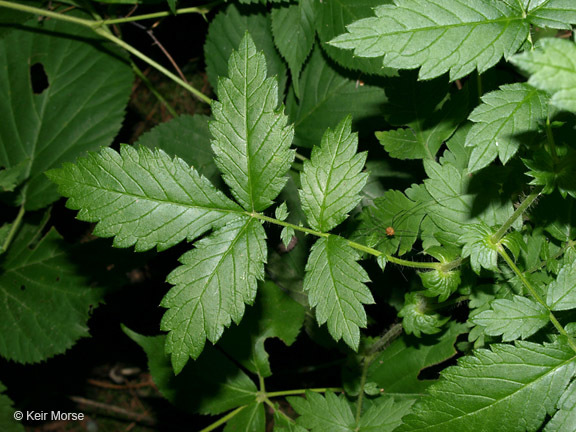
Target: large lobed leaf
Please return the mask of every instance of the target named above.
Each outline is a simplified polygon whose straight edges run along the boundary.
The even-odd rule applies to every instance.
[[[286,181],[285,175],[294,157],[294,151],[289,149],[293,136],[293,127],[287,125],[288,118],[278,108],[278,91],[276,78],[266,78],[267,74],[266,61],[263,53],[258,52],[250,36],[246,34],[240,43],[239,51],[234,51],[230,57],[228,65],[228,78],[220,78],[218,89],[220,102],[215,102],[212,107],[214,119],[210,124],[210,129],[214,139],[212,144],[216,158],[216,162],[223,174],[223,178],[240,204],[248,211],[261,211],[269,206],[282,189]]]
[[[450,80],[455,80],[464,76],[476,69],[481,72],[496,64],[503,56],[507,58],[516,52],[528,36],[529,25],[518,8],[512,8],[500,1],[478,0],[395,0],[395,5],[383,5],[373,9],[376,16],[356,21],[347,27],[348,32],[335,38],[331,42],[334,46],[347,49],[354,49],[355,54],[361,57],[376,57],[384,55],[384,66],[402,69],[410,69],[421,67],[419,74],[420,79],[430,79],[450,71]]]
[[[511,62],[531,74],[528,84],[552,94],[550,103],[561,109],[576,112],[576,61],[576,46],[574,42],[561,39],[551,38],[542,40],[538,48],[533,51],[527,51],[512,58]]]
[[[404,418],[405,424],[399,431],[416,431],[443,432],[450,430],[465,432],[504,430],[508,432],[537,431],[546,415],[554,412],[555,406],[572,377],[576,364],[574,351],[564,342],[542,345],[526,342],[518,342],[514,345],[493,345],[491,350],[477,350],[474,355],[461,358],[458,365],[445,370],[440,381],[429,389],[429,396],[425,397],[414,406],[411,414]]]
[[[138,149],[125,145],[117,152],[111,149],[104,149],[99,153],[92,153],[73,164],[65,164],[62,168],[49,171],[47,176],[60,186],[58,191],[69,199],[66,206],[79,211],[78,218],[85,221],[98,222],[93,234],[103,237],[114,237],[114,246],[119,247],[128,247],[134,244],[137,251],[144,251],[157,246],[160,250],[168,248],[185,239],[191,241],[212,228],[222,226],[240,211],[239,206],[227,198],[181,159],[171,158],[161,150],[153,151],[143,147]]]
[[[195,249],[184,254],[180,260],[182,266],[178,267],[168,276],[167,281],[175,286],[167,294],[160,305],[169,309],[165,314],[161,323],[162,330],[169,331],[166,347],[167,353],[172,353],[172,361],[176,373],[180,372],[191,355],[195,359],[202,353],[206,339],[216,343],[223,333],[224,327],[229,326],[232,320],[238,324],[244,313],[246,303],[251,304],[256,296],[257,280],[264,279],[264,263],[266,259],[265,232],[260,222],[251,218],[239,218],[197,243]]]
[[[310,160],[305,161],[301,179],[302,188],[300,194],[303,209],[311,227],[323,232],[328,232],[343,221],[351,210],[361,201],[360,193],[366,183],[368,174],[361,172],[366,161],[367,153],[357,153],[358,141],[357,134],[351,132],[352,118],[347,116],[334,130],[328,129],[324,134],[321,145],[313,148]]]
[[[78,25],[57,20],[43,20],[31,19],[23,26],[10,32],[6,37],[0,40],[0,139],[0,166],[13,167],[23,164],[27,167],[20,180],[28,180],[22,198],[27,209],[38,209],[51,203],[59,197],[54,184],[46,182],[43,172],[68,161],[73,161],[85,152],[109,145],[120,128],[126,104],[131,91],[132,75],[130,65],[116,50],[94,37],[94,32]],[[31,68],[34,64],[45,71],[49,86],[39,93],[34,92],[31,81]]]
[[[366,315],[363,305],[374,303],[373,297],[364,283],[370,280],[364,269],[357,263],[358,257],[354,250],[350,248],[345,240],[340,237],[330,236],[321,238],[312,247],[306,268],[306,273],[304,281],[304,288],[309,294],[309,302],[311,306],[316,308],[316,316],[319,324],[327,323],[329,332],[335,340],[343,339],[352,349],[357,349],[360,341],[360,334],[359,327],[366,327]]]

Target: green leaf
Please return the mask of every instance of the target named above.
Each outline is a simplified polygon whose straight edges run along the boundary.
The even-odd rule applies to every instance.
[[[311,227],[326,233],[341,223],[361,200],[361,192],[367,181],[368,174],[361,172],[365,164],[367,152],[357,153],[358,141],[357,134],[351,132],[352,117],[347,117],[337,125],[334,130],[328,129],[324,134],[321,145],[314,147],[310,159],[305,161],[301,179],[302,188],[300,194],[303,209]]]
[[[316,28],[321,45],[326,54],[340,65],[348,69],[358,70],[364,73],[388,76],[395,75],[396,70],[389,68],[382,68],[382,58],[363,58],[355,56],[352,52],[334,47],[328,44],[328,42],[346,30],[346,26],[357,20],[371,16],[374,7],[387,3],[391,3],[391,0],[339,0],[337,1],[315,1]]]
[[[321,325],[327,322],[329,332],[336,341],[342,338],[351,347],[357,351],[360,339],[359,327],[366,327],[366,314],[362,304],[374,303],[373,297],[364,283],[369,281],[369,277],[363,268],[357,263],[358,257],[355,251],[349,247],[345,239],[333,236],[320,238],[312,247],[306,268],[306,273],[304,281],[304,288],[309,294],[309,300],[310,306],[316,308],[316,314],[317,322]]]
[[[573,381],[557,403],[558,410],[556,413],[548,423],[544,429],[544,432],[572,432],[576,423],[576,381]]]
[[[229,78],[220,78],[218,88],[221,101],[212,103],[213,120],[210,124],[210,130],[214,138],[212,146],[216,157],[216,163],[223,174],[223,178],[230,188],[237,201],[248,211],[261,211],[270,206],[274,198],[279,194],[286,182],[285,176],[294,158],[294,150],[290,150],[293,134],[292,126],[287,126],[288,119],[281,110],[276,110],[278,103],[277,82],[275,78],[267,78],[266,60],[263,53],[258,52],[250,36],[247,33],[240,43],[238,51],[233,51],[228,64]]]
[[[304,307],[291,298],[289,294],[271,281],[267,281],[259,286],[255,304],[247,310],[246,314],[241,323],[238,327],[233,327],[227,331],[219,342],[219,346],[232,358],[248,370],[262,377],[268,377],[272,375],[268,355],[265,349],[265,341],[270,338],[279,338],[288,346],[292,345],[295,341],[303,324],[305,316],[305,311]]]
[[[571,253],[568,258],[570,258],[561,268],[556,278],[548,287],[547,297],[546,301],[548,306],[554,311],[567,310],[576,308],[576,268],[574,259],[575,254]]]
[[[233,51],[237,49],[246,32],[249,32],[258,50],[264,52],[269,76],[276,76],[278,81],[278,96],[283,99],[286,82],[286,67],[274,44],[271,28],[270,15],[257,8],[248,8],[231,4],[223,11],[218,13],[210,24],[204,47],[205,60],[208,79],[214,89],[217,90],[218,78],[227,76],[229,59]]]
[[[547,118],[548,112],[547,97],[545,93],[523,83],[514,84],[501,86],[499,90],[486,94],[482,98],[482,103],[470,114],[469,119],[476,123],[466,137],[466,146],[473,148],[468,167],[470,172],[474,172],[490,164],[498,156],[504,165],[515,155],[519,148],[521,143],[526,141],[526,134],[537,130],[540,123]]]
[[[205,349],[202,356],[198,360],[188,363],[179,375],[175,376],[169,359],[165,353],[165,336],[143,336],[122,325],[124,332],[144,350],[147,356],[150,373],[159,390],[166,399],[179,408],[189,412],[215,415],[255,401],[257,396],[257,388],[253,381],[237,366],[221,352],[215,348],[210,346]]]
[[[227,422],[223,432],[266,432],[266,415],[264,407],[261,402],[254,402],[246,407],[231,419]]]
[[[461,334],[467,332],[467,327],[463,324],[451,322],[440,336],[424,336],[418,340],[411,336],[403,335],[391,343],[385,350],[380,352],[371,363],[366,374],[366,380],[374,382],[388,395],[398,395],[404,398],[411,396],[419,398],[426,388],[435,381],[419,379],[420,372],[428,367],[439,364],[455,356],[457,352],[454,347],[457,337]]]
[[[13,404],[9,397],[4,394],[6,388],[0,381],[0,428],[5,432],[23,432],[24,428],[21,424],[14,420],[14,411]]]
[[[395,0],[394,5],[382,5],[374,9],[376,16],[357,21],[347,26],[347,32],[329,42],[334,46],[346,49],[354,49],[354,53],[361,57],[378,57],[384,55],[384,66],[402,69],[412,69],[420,67],[419,78],[423,80],[438,77],[449,70],[451,81],[464,77],[475,69],[480,73],[495,65],[503,56],[507,58],[516,52],[528,36],[529,25],[522,16],[522,11],[508,7],[502,2],[495,2],[483,0],[428,0],[423,11],[423,4],[416,0]]]
[[[526,339],[535,333],[549,322],[549,311],[542,305],[530,299],[520,296],[514,296],[512,300],[502,299],[493,300],[490,304],[490,309],[482,312],[470,319],[472,323],[485,327],[484,331],[487,335],[494,336],[502,336],[502,341],[511,341],[519,338]]]
[[[576,187],[574,183],[574,179],[576,175],[576,151],[567,146],[556,146],[554,156],[544,149],[540,149],[534,152],[531,159],[523,159],[524,164],[531,170],[525,174],[533,178],[529,184],[538,186],[542,186],[542,194],[550,194],[557,188],[564,199],[568,194],[576,199]]]
[[[374,402],[361,416],[359,424],[359,428],[352,431],[367,432],[392,432],[402,424],[402,418],[409,413],[414,401],[412,400],[396,400],[391,397],[384,396],[377,399]]]
[[[400,159],[434,159],[440,147],[454,132],[459,124],[465,119],[468,94],[467,88],[449,95],[448,81],[444,77],[425,82],[417,81],[415,74],[401,74],[400,78],[391,79],[386,88],[386,93],[389,99],[384,106],[384,114],[387,121],[394,126],[407,126],[399,129],[379,132],[375,134],[390,156]]]
[[[42,172],[68,161],[72,161],[87,151],[110,145],[121,126],[125,107],[131,91],[132,75],[130,66],[123,56],[110,46],[97,39],[91,30],[78,25],[57,20],[40,20],[32,19],[0,40],[0,50],[3,54],[0,60],[0,116],[2,123],[0,130],[0,166],[11,168],[26,162],[24,177],[28,180],[22,199],[27,209],[38,209],[46,206],[59,198],[54,185],[46,180]],[[34,93],[30,79],[31,67],[36,64],[41,65],[48,79],[48,87],[38,94]]]
[[[402,324],[405,331],[409,334],[413,334],[417,337],[421,337],[421,333],[428,334],[434,334],[439,333],[444,325],[449,319],[449,317],[444,317],[436,313],[430,313],[434,311],[429,306],[430,300],[418,292],[405,294],[405,303],[401,310],[398,312],[398,316],[403,318]]]
[[[382,104],[386,103],[386,97],[383,89],[372,85],[364,85],[358,80],[350,79],[338,73],[327,61],[320,50],[316,45],[300,77],[300,86],[301,94],[305,96],[299,102],[292,91],[287,95],[286,110],[295,128],[295,146],[312,147],[319,144],[323,135],[327,128],[334,128],[346,116],[351,115],[354,120],[354,125],[362,123],[366,129],[365,123],[371,119],[380,117]]]
[[[162,150],[172,157],[178,157],[197,170],[199,174],[205,176],[213,185],[218,186],[221,182],[220,172],[214,162],[214,154],[211,147],[211,137],[208,124],[209,117],[202,115],[182,115],[158,126],[140,136],[136,144],[144,146],[153,150],[157,148]]]
[[[59,192],[68,198],[67,207],[80,211],[77,216],[81,221],[98,222],[93,235],[114,238],[114,247],[128,247],[135,245],[135,251],[143,251],[156,247],[160,250],[166,249],[185,239],[191,241],[212,228],[219,227],[234,218],[234,213],[240,211],[239,206],[227,198],[181,159],[172,159],[165,153],[159,150],[153,151],[143,147],[137,149],[123,144],[119,153],[111,149],[103,149],[99,154],[91,153],[86,157],[78,160],[76,164],[65,164],[61,169],[51,170],[47,174],[50,179],[59,185]]]
[[[301,0],[296,4],[291,4],[286,7],[273,9],[271,14],[272,26],[271,26],[275,44],[282,55],[286,60],[290,69],[295,91],[297,97],[300,97],[299,88],[299,80],[300,72],[305,61],[313,48],[315,32],[315,19],[314,0]]]
[[[16,165],[6,169],[0,170],[0,189],[3,191],[12,191],[18,186],[26,179],[29,162],[28,160],[24,160]]]
[[[92,311],[102,299],[102,289],[90,287],[92,280],[87,276],[85,271],[78,271],[78,265],[72,259],[73,255],[85,253],[81,249],[73,252],[62,240],[60,235],[54,230],[50,230],[44,237],[39,240],[43,227],[24,223],[7,252],[3,255],[2,270],[0,276],[0,354],[5,358],[23,363],[35,363],[64,352],[74,344],[78,339],[89,335],[86,324]]]
[[[423,285],[427,290],[422,294],[432,297],[438,297],[438,302],[443,302],[453,293],[458,289],[461,281],[460,270],[456,269],[446,271],[439,269],[437,270],[428,271],[418,273],[421,279]],[[446,264],[459,258],[460,251],[456,248],[445,247],[431,247],[425,252],[438,260],[441,264]]]
[[[554,412],[555,406],[573,375],[576,363],[574,352],[567,344],[559,343],[542,345],[526,342],[517,342],[513,345],[493,344],[491,350],[477,350],[474,356],[467,356],[460,359],[458,365],[445,370],[440,381],[429,388],[429,395],[417,402],[408,416],[404,418],[405,424],[398,431],[413,431],[444,432],[449,430],[460,431],[495,431],[520,432],[538,430],[546,415]]]
[[[530,7],[527,11],[527,19],[535,26],[542,27],[546,27],[558,29],[571,29],[571,24],[576,24],[576,6],[572,0],[522,0],[529,3]]]
[[[344,396],[338,397],[333,392],[326,392],[325,396],[307,390],[305,398],[297,397],[289,397],[288,400],[294,409],[300,416],[297,420],[298,424],[313,432],[350,432],[354,430],[356,423],[351,408],[349,404]]]
[[[490,240],[494,233],[489,227],[481,223],[479,224],[472,224],[466,225],[461,229],[462,233],[460,239],[464,246],[462,252],[462,258],[470,257],[470,263],[475,273],[480,274],[481,267],[494,271],[498,270],[497,262],[498,258],[497,246]]]
[[[166,352],[172,354],[172,362],[176,373],[180,372],[190,357],[196,359],[202,353],[206,338],[215,343],[219,340],[225,327],[229,326],[232,320],[238,324],[244,314],[245,304],[252,304],[256,294],[258,280],[263,280],[266,255],[265,233],[260,222],[251,218],[240,218],[231,222],[208,237],[197,242],[194,249],[184,254],[180,259],[181,265],[168,275],[167,281],[175,286],[166,294],[160,305],[168,309],[161,322],[161,329],[169,332],[167,337]]]
[[[553,95],[549,103],[561,109],[576,112],[576,64],[572,61],[576,55],[576,46],[574,42],[567,40],[552,38],[542,40],[537,49],[519,54],[511,58],[510,61],[524,71],[531,75],[528,81],[529,84]]]

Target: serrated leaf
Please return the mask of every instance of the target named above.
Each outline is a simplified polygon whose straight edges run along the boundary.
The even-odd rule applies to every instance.
[[[315,17],[314,0],[301,0],[296,4],[291,4],[286,7],[273,9],[271,15],[271,26],[275,44],[282,55],[286,60],[290,68],[296,96],[300,98],[299,87],[299,77],[303,64],[313,48],[315,32]]]
[[[512,432],[536,431],[543,421],[546,415],[554,412],[555,406],[574,373],[575,365],[574,351],[565,343],[560,343],[540,345],[527,342],[516,342],[515,345],[492,345],[491,350],[476,350],[474,356],[467,356],[460,359],[457,366],[446,369],[442,374],[441,380],[428,389],[429,395],[415,404],[411,413],[403,419],[405,424],[398,431],[413,431],[444,432],[448,430],[460,431],[501,430]]]
[[[327,322],[329,332],[336,341],[342,338],[351,347],[356,350],[359,344],[360,336],[359,327],[366,327],[366,315],[363,305],[374,303],[373,297],[365,284],[370,279],[365,271],[357,262],[358,256],[342,237],[329,236],[321,238],[313,245],[308,260],[304,282],[304,290],[308,292],[310,306],[315,308],[317,321],[321,325]]]
[[[558,410],[556,413],[548,423],[544,429],[544,432],[572,432],[576,423],[576,381],[573,381],[557,403]]]
[[[197,359],[203,350],[206,338],[215,344],[222,335],[224,328],[230,325],[232,321],[238,324],[244,314],[245,304],[252,304],[256,295],[257,281],[264,279],[264,263],[266,259],[266,235],[260,222],[251,218],[240,218],[229,223],[208,237],[197,242],[194,249],[184,254],[180,259],[181,265],[168,275],[167,281],[175,286],[166,294],[160,305],[168,309],[161,322],[161,329],[168,332],[166,347],[166,352],[172,354],[172,362],[176,373],[180,372],[190,357]]]
[[[373,404],[361,415],[358,430],[360,432],[392,432],[402,424],[402,418],[409,412],[415,400],[395,400],[394,398],[384,396],[375,400]]]
[[[576,112],[576,65],[573,60],[576,55],[576,44],[571,41],[554,38],[548,38],[542,40],[537,49],[519,54],[511,58],[511,62],[531,75],[528,81],[530,85],[552,94],[550,103],[561,109]]]
[[[0,381],[0,427],[2,431],[9,432],[23,432],[24,428],[21,424],[14,419],[14,411],[13,404],[9,397],[5,394],[6,388]]]
[[[114,247],[128,247],[134,245],[136,251],[143,251],[156,247],[160,250],[166,249],[185,239],[191,241],[212,228],[221,226],[235,217],[241,208],[217,190],[204,178],[179,158],[172,159],[161,150],[152,151],[143,147],[137,149],[123,144],[119,153],[111,149],[104,149],[99,153],[91,153],[86,157],[78,160],[76,164],[65,164],[62,168],[49,171],[47,176],[59,186],[59,192],[69,198],[67,205],[70,209],[79,210],[78,219],[90,222],[98,222],[93,235],[104,237],[114,237]]]
[[[354,430],[356,423],[350,406],[344,396],[338,397],[333,392],[326,392],[325,396],[307,390],[305,398],[297,397],[289,397],[288,400],[294,409],[300,416],[297,420],[298,424],[313,432],[350,432]]]
[[[286,202],[284,201],[276,208],[275,213],[275,218],[281,221],[285,221],[287,218],[289,214]]]
[[[494,233],[489,227],[482,223],[478,224],[470,224],[462,227],[462,233],[459,240],[464,244],[462,251],[462,258],[470,257],[470,263],[474,271],[478,274],[482,268],[494,271],[498,270],[497,262],[498,258],[497,246],[492,242],[491,238]]]
[[[12,191],[18,186],[26,179],[29,160],[25,160],[12,167],[0,170],[0,187],[1,191]]]
[[[26,160],[27,167],[24,175],[27,179],[27,186],[21,198],[27,209],[39,209],[60,198],[54,185],[46,181],[43,172],[64,162],[74,160],[85,152],[109,145],[121,126],[125,107],[131,91],[132,75],[130,65],[115,49],[94,38],[94,33],[90,29],[60,20],[40,20],[31,19],[25,25],[13,30],[0,41],[0,50],[3,54],[0,64],[0,165],[8,168],[15,167]],[[38,94],[34,93],[30,77],[31,66],[41,64],[48,79],[48,87]]]
[[[262,377],[268,377],[272,375],[268,355],[265,349],[265,341],[270,338],[279,338],[288,346],[292,345],[295,341],[303,324],[305,316],[305,311],[304,307],[291,298],[287,293],[274,283],[269,280],[259,286],[257,297],[254,305],[248,309],[246,315],[239,326],[229,329],[220,340],[219,345],[229,356],[239,363],[249,371]]]
[[[499,90],[486,94],[481,98],[483,103],[470,114],[469,119],[476,123],[471,129],[466,138],[466,146],[473,148],[468,167],[470,172],[474,172],[490,164],[498,156],[504,165],[515,155],[519,148],[521,143],[526,141],[524,134],[538,130],[539,125],[548,115],[547,95],[543,92],[522,82],[514,84],[501,86]]]
[[[334,130],[328,129],[324,134],[321,145],[314,147],[310,159],[304,162],[304,167],[301,176],[301,185],[300,195],[302,206],[311,227],[323,232],[328,232],[343,221],[351,210],[361,201],[360,193],[366,183],[368,174],[361,172],[366,160],[367,152],[357,153],[358,141],[357,134],[351,131],[352,117],[347,117],[337,125]]]
[[[316,26],[317,33],[323,49],[328,55],[332,59],[345,68],[355,70],[370,74],[389,76],[395,75],[396,71],[390,68],[382,68],[382,58],[363,58],[355,56],[352,52],[334,47],[328,44],[329,41],[345,31],[347,25],[360,19],[372,16],[374,7],[387,3],[391,3],[391,0],[340,0],[336,1],[315,1],[315,11],[317,19]]]
[[[508,58],[517,51],[528,36],[529,27],[520,10],[510,8],[502,2],[495,2],[483,0],[428,0],[425,4],[416,0],[395,0],[394,5],[384,5],[374,8],[375,16],[357,21],[347,26],[347,33],[337,37],[330,42],[334,46],[346,49],[354,49],[355,54],[361,57],[378,57],[384,55],[384,66],[402,69],[412,69],[420,67],[419,78],[423,80],[437,77],[450,70],[450,79],[455,80],[464,76],[476,69],[481,73],[496,64],[502,57]]]
[[[522,296],[514,296],[512,300],[502,299],[493,300],[490,304],[490,309],[482,312],[470,319],[475,324],[485,327],[484,331],[487,335],[494,336],[502,336],[502,341],[511,341],[520,338],[525,339],[537,332],[549,322],[549,311],[542,305]]]
[[[182,115],[167,122],[161,124],[140,136],[136,144],[144,146],[153,150],[157,148],[162,150],[172,157],[178,157],[182,159],[210,181],[213,185],[218,186],[221,182],[220,172],[214,162],[214,154],[210,144],[211,137],[208,124],[209,117],[202,115]]]
[[[576,266],[574,261],[564,263],[556,278],[548,287],[548,289],[546,301],[548,306],[554,311],[567,310],[576,308]],[[574,254],[570,255],[573,259]]]
[[[336,71],[325,58],[320,49],[316,46],[302,72],[300,79],[301,93],[306,96],[299,101],[291,91],[288,95],[286,105],[286,110],[295,128],[295,146],[312,147],[319,144],[323,135],[327,128],[333,128],[346,116],[351,115],[355,125],[361,123],[366,131],[366,122],[371,119],[380,117],[382,104],[386,103],[386,97],[383,89],[372,85],[363,85],[360,81],[347,78]]]
[[[403,318],[402,323],[404,330],[409,334],[413,334],[417,337],[420,337],[422,333],[431,335],[439,333],[450,317],[444,317],[436,313],[429,307],[430,300],[418,292],[405,294],[405,303],[401,310],[398,312],[398,316]]]
[[[89,335],[86,323],[92,310],[101,301],[103,292],[100,288],[90,287],[91,281],[84,272],[79,272],[77,264],[72,259],[72,252],[55,230],[51,230],[38,241],[43,227],[25,223],[3,257],[0,279],[0,354],[5,358],[23,363],[35,363],[64,352],[74,344],[78,339]],[[80,250],[74,253],[84,253]]]
[[[434,271],[423,272],[419,273],[423,286],[428,290],[423,293],[425,296],[438,297],[438,302],[443,302],[453,293],[458,289],[461,281],[459,270],[444,271],[440,270],[432,270]]]
[[[220,78],[218,87],[221,101],[212,103],[212,111],[214,119],[210,124],[210,130],[214,138],[212,145],[216,158],[216,163],[236,200],[248,211],[261,211],[270,206],[274,198],[279,194],[286,182],[285,176],[294,158],[294,150],[290,150],[293,134],[292,126],[287,126],[288,119],[281,110],[277,110],[278,103],[277,78],[266,78],[267,71],[264,53],[258,52],[250,36],[247,33],[240,43],[238,51],[233,51],[228,64],[229,78]]]
[[[558,29],[571,29],[570,24],[576,24],[576,4],[571,0],[522,0],[530,6],[527,12],[527,19],[535,26],[542,27],[546,27]]]
[[[145,351],[151,376],[162,395],[178,408],[189,412],[215,415],[255,401],[257,396],[257,388],[253,381],[237,366],[221,352],[215,348],[210,346],[205,349],[202,356],[197,360],[186,365],[179,375],[175,376],[169,357],[165,353],[165,336],[145,336],[137,333],[123,326],[123,331]]]
[[[524,164],[531,170],[525,174],[533,178],[529,184],[538,186],[542,186],[542,194],[550,194],[557,188],[564,199],[568,194],[576,199],[576,187],[574,183],[574,179],[576,175],[576,151],[567,146],[556,146],[554,156],[544,149],[540,149],[535,151],[530,159],[523,159]]]
[[[270,76],[276,76],[278,80],[278,96],[282,99],[285,91],[286,79],[286,67],[274,44],[271,29],[270,15],[261,11],[255,12],[253,8],[247,9],[231,3],[225,10],[217,14],[210,24],[206,38],[204,50],[208,79],[214,89],[217,90],[218,78],[228,76],[228,62],[233,50],[237,49],[246,32],[250,32],[258,51],[263,51],[266,58],[267,69]]]
[[[259,402],[254,402],[246,407],[227,422],[223,432],[266,432],[266,415],[263,403]]]

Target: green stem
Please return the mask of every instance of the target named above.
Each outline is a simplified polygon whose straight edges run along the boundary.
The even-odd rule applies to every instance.
[[[554,315],[543,298],[538,293],[534,287],[530,283],[511,258],[507,253],[502,245],[498,243],[497,248],[499,254],[505,261],[522,282],[534,299],[548,310],[550,320],[559,333],[566,337],[571,348],[576,352],[576,343],[568,334]]]
[[[260,392],[265,393],[266,393],[264,377],[263,377],[260,375],[258,375],[259,381]]]
[[[498,230],[491,238],[491,241],[495,244],[499,242],[513,224],[534,202],[540,195],[540,191],[530,194],[517,208],[514,212],[502,226]]]
[[[277,413],[286,419],[289,423],[294,424],[295,424],[295,421],[282,411],[276,408],[276,406],[272,403],[268,397],[267,396],[264,400],[264,404],[265,403],[270,407],[271,407],[275,414],[276,413]]]
[[[23,219],[25,213],[25,209],[22,204],[17,215],[4,242],[2,246],[2,250],[0,252],[5,252],[9,247],[20,226]]]
[[[159,18],[170,16],[177,15],[192,13],[198,13],[203,15],[209,12],[211,5],[206,5],[206,6],[177,9],[174,14],[169,11],[158,12],[154,13],[139,15],[132,16],[123,18],[105,19],[99,22],[102,25],[106,25],[119,24],[137,21]],[[216,3],[221,3],[219,2],[213,2]]]
[[[158,91],[142,71],[135,63],[131,62],[132,63],[132,67],[135,73],[144,83],[153,95],[165,106],[168,111],[173,117],[177,117],[179,115],[176,111]]]
[[[201,432],[209,432],[214,430],[223,424],[224,424],[234,417],[240,412],[247,407],[244,405],[227,414],[227,415],[222,417],[215,422],[200,431]]]
[[[558,161],[558,157],[556,149],[554,137],[552,131],[550,120],[550,119],[549,115],[546,120],[546,132],[547,140],[550,151],[550,153],[555,163],[559,162]]]
[[[379,352],[384,348],[389,345],[392,341],[401,335],[403,330],[403,327],[401,323],[396,323],[378,339],[375,343],[371,345],[367,353],[369,357]]]
[[[38,15],[75,23],[89,28],[102,37],[118,45],[158,70],[201,100],[207,104],[211,104],[212,100],[208,97],[190,85],[161,65],[111,33],[102,25],[102,21],[87,20],[50,11],[39,8],[4,1],[0,0],[0,7],[5,7]]]
[[[331,388],[322,388],[302,389],[288,390],[284,391],[270,392],[265,395],[269,398],[280,397],[294,395],[298,395],[306,393],[307,391],[319,393],[324,393],[330,391],[336,393],[342,392],[344,390],[341,388]]]

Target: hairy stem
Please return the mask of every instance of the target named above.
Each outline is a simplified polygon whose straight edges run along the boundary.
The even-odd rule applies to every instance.
[[[498,230],[491,238],[491,241],[496,244],[502,239],[506,233],[517,219],[529,208],[540,195],[540,191],[532,193],[518,206],[514,212],[502,226]]]
[[[177,15],[180,15],[192,13],[197,13],[203,15],[207,13],[215,6],[223,2],[221,1],[216,1],[209,4],[203,6],[195,7],[191,7],[178,9],[173,13],[169,11],[158,12],[154,13],[138,15],[123,18],[105,19],[99,22],[104,25],[120,24],[125,23],[159,18]]]
[[[23,219],[25,212],[24,204],[20,208],[18,213],[16,217],[4,242],[2,245],[1,253],[2,252],[6,251],[9,247],[19,228]]]
[[[336,393],[344,391],[342,388],[333,388],[327,387],[325,388],[315,388],[288,390],[284,391],[270,392],[266,393],[267,398],[280,397],[304,394],[306,391],[320,393],[324,393],[330,391]]]
[[[161,103],[165,106],[168,111],[173,117],[177,117],[179,115],[176,111],[167,101],[162,95],[154,86],[148,78],[143,72],[136,64],[132,62],[132,66],[135,73],[142,81],[147,87],[150,91],[158,100]]]
[[[544,299],[540,296],[536,290],[527,279],[507,253],[501,244],[497,244],[497,249],[499,254],[506,262],[513,271],[518,277],[534,299],[548,310],[550,320],[559,333],[566,337],[571,348],[576,352],[576,343],[573,339],[562,326],[548,306]]]

